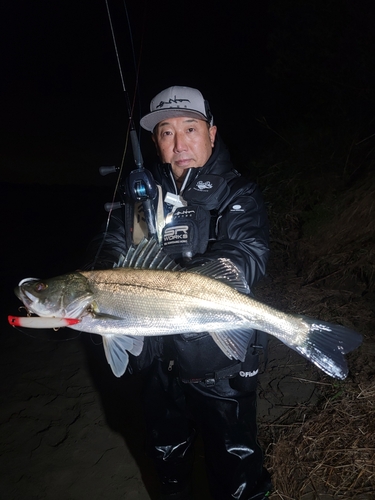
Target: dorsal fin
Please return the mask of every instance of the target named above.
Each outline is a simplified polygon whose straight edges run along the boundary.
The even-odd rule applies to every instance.
[[[117,264],[113,267],[127,267],[141,269],[148,269],[169,270],[176,271],[182,269],[174,260],[170,258],[160,246],[155,238],[149,239],[145,238],[137,245],[132,245],[127,252],[126,255],[121,254]]]
[[[231,286],[241,293],[248,294],[250,293],[250,289],[243,273],[231,260],[224,258],[220,258],[215,260],[207,262],[195,268],[190,268],[187,272],[192,272],[213,278]]]
[[[125,255],[120,255],[118,262],[114,267],[124,267],[140,269],[146,269],[169,270],[176,271],[184,269],[166,254],[155,238],[148,239],[144,237],[138,245],[132,245]],[[231,286],[240,292],[245,294],[249,294],[250,290],[244,275],[242,271],[235,266],[229,259],[224,258],[220,258],[189,269],[185,272],[190,272],[203,275],[220,281]]]

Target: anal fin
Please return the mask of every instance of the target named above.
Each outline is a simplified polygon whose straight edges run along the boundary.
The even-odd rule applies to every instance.
[[[232,330],[228,329],[228,330],[217,332],[209,332],[212,338],[225,355],[230,359],[234,359],[244,361],[246,356],[247,350],[251,340],[255,335],[255,331],[251,329]]]

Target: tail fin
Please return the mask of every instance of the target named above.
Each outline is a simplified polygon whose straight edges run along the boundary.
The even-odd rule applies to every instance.
[[[359,346],[362,342],[362,336],[355,331],[340,325],[336,325],[322,321],[304,317],[303,319],[307,322],[310,328],[306,342],[300,346],[290,346],[312,362],[327,374],[335,378],[341,379],[345,379],[348,373],[347,363],[344,354],[351,352]]]

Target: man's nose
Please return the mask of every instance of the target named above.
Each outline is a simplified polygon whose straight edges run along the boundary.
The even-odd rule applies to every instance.
[[[177,133],[175,135],[174,148],[174,152],[176,153],[180,153],[184,151],[186,151],[187,148],[186,141],[183,134]]]

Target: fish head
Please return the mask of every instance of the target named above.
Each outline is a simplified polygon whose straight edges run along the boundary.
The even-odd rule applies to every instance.
[[[94,302],[93,298],[93,294],[90,289],[86,278],[78,272],[68,274],[44,280],[33,278],[22,279],[15,289],[15,294],[29,311],[43,317],[78,318],[83,315],[88,306]]]

